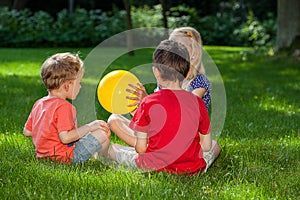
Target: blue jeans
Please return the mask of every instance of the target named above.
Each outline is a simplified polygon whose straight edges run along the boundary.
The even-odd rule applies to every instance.
[[[95,152],[99,152],[102,148],[102,145],[92,134],[88,133],[88,134],[78,140],[74,149],[74,153],[72,163],[75,164],[87,161]]]

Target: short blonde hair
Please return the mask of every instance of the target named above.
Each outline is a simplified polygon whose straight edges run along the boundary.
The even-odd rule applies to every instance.
[[[64,83],[67,81],[76,79],[79,71],[84,69],[83,68],[83,63],[81,59],[79,58],[78,54],[74,54],[68,52],[64,53],[58,53],[53,55],[47,59],[46,59],[41,68],[41,74],[42,80],[45,86],[48,90],[57,89]]]
[[[195,29],[191,27],[180,27],[182,28],[177,28],[172,31],[168,39],[175,40],[179,38],[180,38],[183,43],[190,51],[191,68],[188,79],[192,79],[196,77],[198,73],[205,74],[205,70],[203,65],[202,62],[202,41],[200,33]]]

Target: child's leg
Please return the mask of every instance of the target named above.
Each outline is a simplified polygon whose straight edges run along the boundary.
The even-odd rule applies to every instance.
[[[102,156],[108,157],[108,150],[110,143],[109,137],[108,139],[106,135],[103,131],[99,129],[91,133],[97,140],[101,143],[102,147],[100,151],[101,152],[97,152]]]
[[[109,117],[108,122],[108,123],[112,131],[123,141],[130,146],[135,146],[136,141],[136,137],[133,130],[129,128],[129,125],[130,121],[122,115],[113,114]]]
[[[100,129],[92,133],[89,133],[78,140],[74,149],[74,155],[72,161],[72,163],[76,164],[77,163],[81,163],[86,161],[94,155],[95,153],[100,152],[105,156],[107,156],[107,153],[110,141],[109,140],[106,136],[106,134]]]
[[[133,147],[123,146],[119,144],[113,144],[109,150],[109,158],[115,161],[117,161],[117,163],[126,165],[126,166],[134,168],[137,168],[135,161],[135,159],[138,155],[138,154]]]
[[[123,145],[116,144],[112,144],[108,152],[108,157],[112,160],[116,161],[116,154],[118,150],[119,152],[119,150],[122,146]]]
[[[214,153],[214,161],[219,155],[221,150],[220,145],[216,142],[218,141],[212,140],[212,149]]]
[[[212,164],[219,155],[219,154],[221,150],[221,149],[218,143],[214,140],[212,140],[212,146],[211,150],[207,152],[203,152],[203,157],[206,162],[206,166],[205,173],[207,170]]]

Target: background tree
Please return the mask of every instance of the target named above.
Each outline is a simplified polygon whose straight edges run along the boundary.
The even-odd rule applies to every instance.
[[[168,38],[168,30],[167,32],[168,28],[168,24],[167,11],[167,5],[165,0],[160,0],[162,8],[162,15],[163,25],[166,30],[165,33],[165,38]]]
[[[279,51],[284,50],[288,50],[292,52],[292,53],[296,51],[296,50],[300,51],[300,1],[298,0],[278,0],[278,13],[277,30],[277,34],[276,49]]]
[[[129,30],[133,29],[132,21],[131,16],[131,7],[130,0],[123,0],[126,11],[126,18],[127,26],[127,30]],[[129,55],[133,56],[134,55],[133,46],[133,36],[131,31],[128,31],[126,35],[127,36],[127,40],[128,54]]]

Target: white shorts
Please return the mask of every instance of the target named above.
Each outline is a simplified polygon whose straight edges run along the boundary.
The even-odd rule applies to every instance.
[[[119,148],[115,148],[113,145],[112,147],[116,154],[116,160],[119,164],[123,164],[126,166],[133,168],[138,168],[136,164],[135,160],[138,155],[138,154],[135,150],[135,148],[126,146],[122,146]],[[203,152],[203,159],[205,160],[206,164],[206,169],[205,167],[204,174],[207,170],[212,164],[214,160],[214,152],[211,148],[211,150],[207,152]]]
[[[138,155],[138,154],[133,147],[122,146],[119,148],[115,148],[113,145],[112,147],[113,149],[116,154],[116,160],[119,164],[123,164],[129,167],[133,168],[137,168],[137,166],[135,160]]]

